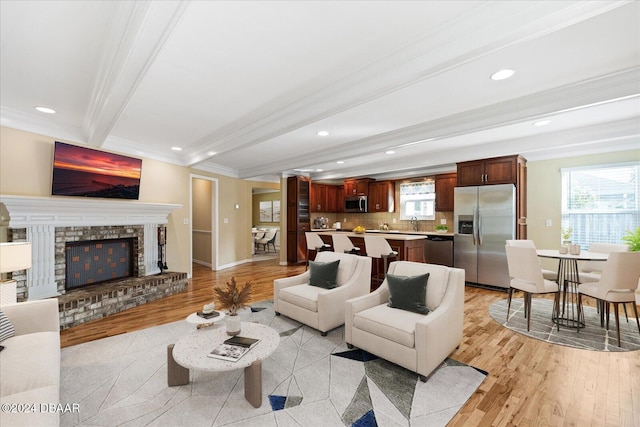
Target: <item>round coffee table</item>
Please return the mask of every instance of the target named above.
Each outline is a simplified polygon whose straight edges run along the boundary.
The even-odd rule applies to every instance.
[[[229,338],[224,327],[203,329],[198,330],[180,339],[174,346],[169,355],[169,371],[176,368],[171,363],[176,363],[184,368],[212,372],[221,372],[244,368],[245,398],[256,408],[261,406],[262,400],[262,360],[271,355],[279,345],[280,339],[278,332],[268,326],[256,323],[242,322],[240,336],[260,339],[260,341],[236,362],[221,360],[207,356],[214,348]],[[185,380],[173,381],[168,385],[183,385],[188,383],[188,373]]]

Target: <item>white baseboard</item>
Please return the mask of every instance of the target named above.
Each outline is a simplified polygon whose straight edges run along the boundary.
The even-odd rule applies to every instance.
[[[212,264],[208,262],[203,261],[195,259],[193,259],[192,262],[197,264],[205,266],[211,268],[212,266]]]

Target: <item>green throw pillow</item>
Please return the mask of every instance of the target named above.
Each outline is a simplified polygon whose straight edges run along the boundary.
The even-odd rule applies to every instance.
[[[337,278],[338,268],[340,260],[335,260],[337,261],[323,263],[323,262],[309,261],[310,281],[310,285],[327,289],[332,289],[337,287],[336,278]]]
[[[386,276],[389,292],[389,299],[388,306],[394,308],[410,311],[426,315],[429,311],[425,304],[426,298],[426,289],[429,273],[421,275],[408,277],[406,276],[399,276],[388,274]]]

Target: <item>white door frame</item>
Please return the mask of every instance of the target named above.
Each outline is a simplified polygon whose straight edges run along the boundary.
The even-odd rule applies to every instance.
[[[190,209],[189,232],[189,256],[190,262],[189,266],[191,278],[193,274],[192,268],[193,260],[193,179],[200,179],[212,182],[212,207],[211,205],[212,221],[211,227],[212,233],[212,246],[211,251],[212,255],[211,264],[211,269],[217,271],[219,266],[218,259],[218,250],[219,246],[218,241],[218,215],[219,205],[218,201],[219,187],[219,182],[217,178],[201,175],[191,173],[189,183],[189,205]]]

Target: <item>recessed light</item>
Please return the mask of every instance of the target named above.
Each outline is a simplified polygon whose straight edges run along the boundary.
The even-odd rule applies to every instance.
[[[56,112],[56,111],[48,107],[36,106],[35,109],[40,112],[50,114],[55,114]]]
[[[328,136],[329,134],[329,132],[327,131],[318,131],[317,134],[319,136]]]
[[[207,155],[212,156],[216,155],[218,153],[216,152],[210,151],[212,152],[208,152]]]
[[[343,164],[346,162],[342,161],[338,160],[340,161],[336,161],[337,164]]]
[[[389,150],[384,153],[386,154],[395,154],[395,151],[391,150]]]
[[[316,169],[316,172],[321,172],[324,170],[322,169]]]
[[[515,72],[515,70],[509,69],[505,69],[498,71],[491,75],[491,79],[495,81],[503,80],[512,77]]]
[[[172,150],[176,151],[180,151],[183,149],[180,147],[171,147]]]
[[[540,127],[541,126],[545,126],[551,123],[551,120],[542,120],[540,121],[534,122],[533,125],[536,126]]]

